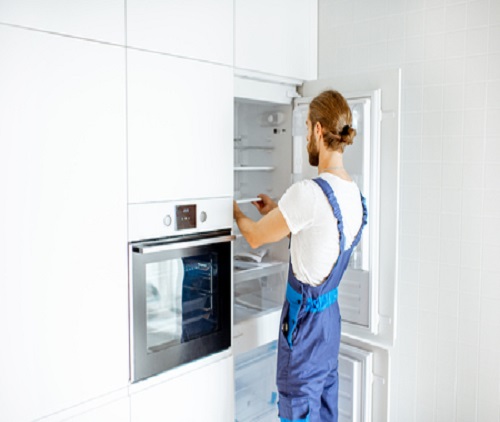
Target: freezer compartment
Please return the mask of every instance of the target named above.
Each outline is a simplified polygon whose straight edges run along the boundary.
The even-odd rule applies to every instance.
[[[276,385],[277,345],[275,341],[255,349],[240,356],[235,361],[235,391],[236,395],[235,414],[235,420],[238,422],[274,422],[278,421],[278,414],[277,403],[278,395]]]
[[[277,405],[278,393],[276,385],[277,353],[277,342],[273,341],[240,355],[235,362],[235,390],[236,394],[235,421],[240,422],[273,422],[278,421],[277,412]],[[372,419],[370,414],[372,390],[373,352],[357,347],[341,343],[339,357],[338,371],[339,381],[339,422],[366,422]]]

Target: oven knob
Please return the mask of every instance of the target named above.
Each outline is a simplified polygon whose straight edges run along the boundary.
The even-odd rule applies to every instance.
[[[202,223],[206,221],[207,220],[207,216],[206,212],[202,211],[200,215],[200,219]]]
[[[172,221],[172,219],[170,215],[166,215],[163,220],[164,225],[168,227],[169,226],[171,225]]]

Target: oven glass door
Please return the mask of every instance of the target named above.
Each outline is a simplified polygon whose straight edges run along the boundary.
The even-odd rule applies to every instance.
[[[194,240],[172,243],[153,242],[132,245],[132,308],[133,344],[132,377],[133,381],[145,378],[176,366],[228,348],[230,344],[231,334],[231,275],[230,268],[231,246],[231,236],[225,235],[212,239]]]

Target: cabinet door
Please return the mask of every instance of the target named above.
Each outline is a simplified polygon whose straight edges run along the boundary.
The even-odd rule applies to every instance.
[[[140,51],[130,50],[128,54],[128,152],[129,174],[129,203],[138,203],[179,199],[232,196],[233,186],[233,79],[232,70],[228,67]]]
[[[109,404],[89,411],[81,414],[67,420],[67,422],[104,422],[108,421],[119,422],[130,422],[130,406],[129,399],[127,398]]]
[[[127,0],[127,41],[130,46],[187,57],[233,65],[233,0],[214,0],[210,1],[198,0],[162,0]]]
[[[0,26],[0,204],[0,319],[4,338],[0,350],[0,373],[2,377],[0,397],[0,420],[31,420],[128,385],[128,347],[125,101],[125,54],[122,48],[21,29]]]
[[[131,422],[146,422],[169,421],[182,422],[205,421],[234,422],[234,363],[233,358],[229,357],[171,379],[160,384],[150,386],[148,380],[143,382],[148,386],[144,387],[139,384],[134,384],[133,390],[137,390],[142,387],[143,391],[132,391],[130,398],[131,408]]]
[[[304,80],[316,79],[317,73],[317,0],[235,0],[235,67]]]
[[[126,422],[130,422],[130,401],[127,394],[124,397],[112,400],[108,395],[100,398],[54,414],[36,421],[40,422]],[[123,395],[123,391],[118,394]],[[113,397],[117,393],[112,393]]]
[[[123,45],[125,40],[125,0],[108,0],[104,1],[94,0],[45,0],[41,1],[33,0],[1,0],[0,5],[0,23],[12,24],[34,29],[59,33],[79,37],[109,42]]]

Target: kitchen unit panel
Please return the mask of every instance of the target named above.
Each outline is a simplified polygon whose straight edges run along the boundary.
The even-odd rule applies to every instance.
[[[317,0],[257,0],[251,1],[235,0],[235,68],[256,71],[268,74],[303,80],[309,80],[317,78]]]
[[[128,139],[129,203],[142,203],[182,199],[232,196],[233,188],[232,170],[233,84],[232,70],[228,67],[140,51],[128,50]]]
[[[160,1],[127,0],[127,40],[128,46],[186,57],[199,59],[233,66],[233,0],[217,0],[208,2],[201,0],[190,0],[178,1],[174,0]]]
[[[63,1],[53,0],[38,1],[34,0],[3,0],[0,4],[0,23],[6,23],[39,30],[63,34],[78,37],[124,45],[125,39],[125,0],[108,0],[104,1],[92,0],[67,0]]]
[[[96,400],[92,400],[54,414],[37,420],[37,422],[106,422],[108,421],[125,422],[130,422],[130,403],[128,395],[128,388],[124,388],[118,394],[114,393],[101,397]],[[117,395],[121,398],[116,397]]]
[[[128,323],[125,106],[125,53],[123,48],[0,25],[0,117],[0,195],[2,202],[0,209],[0,280],[0,316],[6,346],[0,349],[0,372],[2,376],[0,420],[32,420],[126,386],[128,382]]]
[[[234,422],[234,406],[233,401],[234,393],[233,358],[229,357],[171,379],[166,382],[151,385],[154,379],[144,381],[145,387],[141,387],[141,383],[135,384],[131,393],[131,422],[156,422],[160,420],[184,422],[201,421]]]
[[[78,415],[66,420],[68,422],[86,422],[107,421],[128,422],[130,419],[130,406],[129,399],[126,398],[121,400],[114,402]]]

